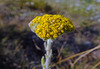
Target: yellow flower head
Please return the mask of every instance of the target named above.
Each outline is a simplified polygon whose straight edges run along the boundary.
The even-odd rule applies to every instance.
[[[74,30],[76,28],[72,25],[74,24],[70,21],[72,20],[68,20],[70,19],[64,17],[60,15],[56,15],[46,14],[42,16],[38,16],[32,20],[29,24],[29,26],[33,32],[34,32],[41,38],[45,40],[50,39],[50,38],[53,39],[57,38],[57,37],[65,32],[70,32]]]

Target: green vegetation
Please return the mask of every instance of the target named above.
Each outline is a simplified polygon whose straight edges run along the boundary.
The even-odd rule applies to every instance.
[[[72,20],[73,23],[76,28],[77,32],[73,34],[74,33],[67,35],[69,34],[64,34],[56,39],[54,43],[55,43],[54,45],[55,49],[53,50],[57,49],[58,55],[60,52],[60,56],[58,57],[55,56],[57,56],[54,50],[54,56],[55,58],[52,58],[55,60],[54,64],[59,60],[61,61],[63,59],[73,55],[80,52],[80,51],[81,50],[76,48],[78,47],[83,49],[83,48],[88,46],[82,45],[85,43],[83,42],[91,43],[90,45],[91,47],[91,44],[95,46],[99,44],[100,44],[100,2],[96,2],[100,0],[2,0],[4,1],[0,1],[0,65],[3,64],[3,65],[8,68],[2,68],[5,69],[14,69],[9,67],[13,66],[11,67],[22,69],[36,67],[36,69],[38,69],[42,66],[38,65],[40,64],[41,55],[42,57],[45,51],[43,51],[40,45],[40,49],[38,46],[39,46],[38,44],[42,42],[39,42],[39,38],[32,34],[35,34],[31,32],[28,26],[28,24],[34,17],[39,16],[46,14],[59,14],[64,16],[67,17]],[[99,57],[96,50],[92,53],[91,53],[78,61],[75,66],[76,68],[77,69],[90,69],[96,64],[100,61]],[[73,58],[74,59],[69,60],[57,65],[56,68],[65,69],[69,68],[70,69],[71,63],[73,63],[77,57]],[[66,43],[67,44],[69,45],[66,45],[62,48],[63,43],[67,41],[69,39],[73,39]],[[100,68],[99,64],[96,69],[100,69]],[[94,52],[96,52],[95,57],[94,56]],[[55,59],[56,57],[57,59],[57,61]],[[86,49],[87,50],[91,48]],[[35,39],[37,40],[32,40]],[[37,42],[39,43],[35,43],[36,42]],[[74,41],[75,39],[75,43]],[[77,47],[75,47],[76,45]],[[83,47],[81,46],[85,46]],[[42,51],[42,55],[41,53]],[[99,58],[96,58],[97,57]]]

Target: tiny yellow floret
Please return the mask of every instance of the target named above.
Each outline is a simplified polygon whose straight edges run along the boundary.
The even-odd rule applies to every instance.
[[[29,24],[29,26],[33,32],[34,32],[41,38],[45,40],[50,39],[50,38],[53,39],[57,38],[57,37],[65,32],[70,32],[74,30],[75,28],[72,22],[72,21],[67,18],[64,17],[60,15],[56,15],[46,14],[42,16],[38,16],[32,20]]]

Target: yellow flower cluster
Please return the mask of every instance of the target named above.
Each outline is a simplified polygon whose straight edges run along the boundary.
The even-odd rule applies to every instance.
[[[46,14],[42,16],[38,16],[32,20],[29,24],[30,27],[32,31],[33,31],[41,38],[45,40],[49,39],[49,38],[53,39],[57,38],[57,37],[65,32],[70,32],[74,30],[76,28],[72,25],[74,24],[70,21],[72,20],[68,20],[70,19],[64,17],[60,15],[56,15]]]

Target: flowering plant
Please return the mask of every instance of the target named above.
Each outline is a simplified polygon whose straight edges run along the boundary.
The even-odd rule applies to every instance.
[[[70,32],[74,30],[75,28],[73,25],[72,21],[69,19],[60,15],[56,15],[46,14],[42,16],[38,16],[32,20],[29,24],[29,26],[33,32],[34,32],[41,38],[48,43],[43,43],[45,44],[46,56],[45,54],[46,61],[43,56],[42,59],[42,61],[41,59],[43,69],[50,69],[49,64],[50,66],[51,57],[52,55],[51,44],[53,41],[55,39],[60,35],[64,33],[65,32]]]

